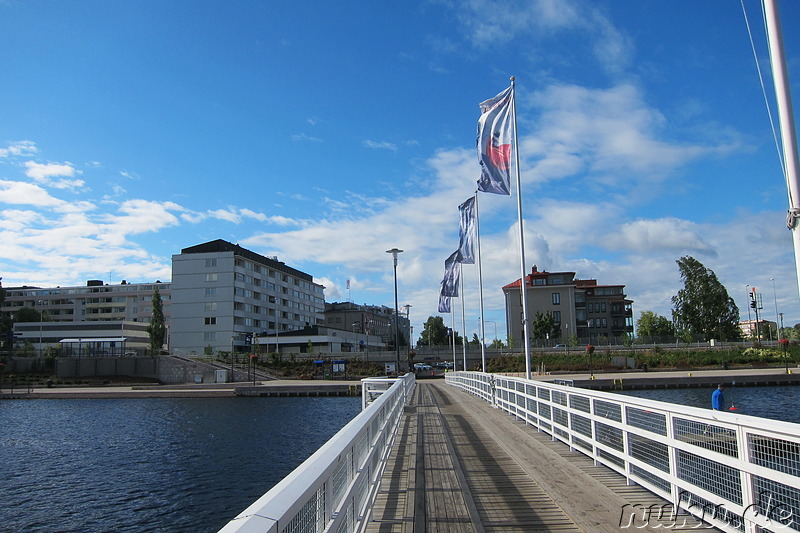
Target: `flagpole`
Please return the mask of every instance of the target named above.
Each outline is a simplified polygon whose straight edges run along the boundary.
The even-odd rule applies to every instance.
[[[769,52],[773,74],[773,79],[776,97],[776,104],[778,111],[783,158],[782,165],[787,187],[789,202],[789,214],[787,220],[787,226],[791,230],[795,257],[795,267],[798,284],[800,290],[800,223],[800,165],[797,147],[797,142],[789,83],[783,44],[780,20],[777,2],[770,0],[762,3],[764,10],[765,19],[769,44]]]
[[[466,360],[466,339],[465,316],[465,287],[462,281],[461,294],[460,298],[461,302],[462,320],[462,349],[464,370],[466,371],[467,367]],[[463,264],[459,262],[460,276],[463,281]],[[455,341],[455,334],[454,336],[454,343]]]
[[[479,208],[478,210],[478,195],[476,190],[475,197],[475,212],[476,234],[476,260],[478,269],[479,299],[480,325],[481,349],[481,371],[486,372],[485,334],[484,327],[484,313],[483,296],[482,271],[480,245]]]
[[[527,292],[527,288],[525,278],[526,274],[525,265],[524,240],[521,184],[519,156],[517,137],[516,105],[515,96],[515,76],[510,78],[512,91],[511,97],[512,113],[513,135],[513,148],[515,159],[517,194],[519,237],[520,261],[520,269],[521,275],[520,282],[521,304],[523,317],[522,322],[522,331],[524,343],[525,356],[526,378],[530,380],[531,376],[530,342],[528,332]]]
[[[454,371],[457,369],[456,364],[456,360],[455,337],[455,314],[451,305],[451,338],[452,348],[454,367]],[[467,369],[462,369],[465,370]]]

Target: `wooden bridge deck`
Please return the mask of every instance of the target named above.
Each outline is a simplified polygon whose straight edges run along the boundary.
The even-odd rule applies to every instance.
[[[627,485],[624,477],[602,466],[595,466],[592,460],[494,408],[477,398],[438,381],[418,381],[414,400],[407,408],[394,445],[367,531],[384,533],[461,532],[617,532],[623,529],[688,531],[702,528],[707,531],[718,531],[683,513],[676,519],[670,516],[669,503],[641,487]],[[661,505],[666,511],[660,518],[657,513],[645,515],[641,509]]]

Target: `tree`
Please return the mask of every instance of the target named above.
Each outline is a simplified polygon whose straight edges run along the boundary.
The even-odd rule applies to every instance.
[[[480,346],[481,344],[481,342],[477,335],[477,333],[473,333],[473,337],[471,341],[469,341],[469,345],[476,346]]]
[[[14,322],[39,322],[43,320],[42,313],[33,308],[26,307],[22,307],[14,312],[13,319]]]
[[[150,337],[150,350],[151,356],[159,355],[163,346],[166,333],[165,322],[163,310],[163,303],[158,288],[156,288],[152,297],[152,313],[150,323],[146,329]]]
[[[641,313],[637,323],[637,333],[639,337],[653,338],[654,337],[670,337],[674,335],[674,327],[670,320],[649,310]]]
[[[500,339],[494,339],[492,343],[490,344],[489,348],[494,349],[501,349],[506,347]]]
[[[531,331],[533,339],[541,340],[549,338],[556,338],[558,334],[559,329],[556,325],[552,314],[548,311],[542,313],[537,311],[532,326]]]
[[[424,324],[423,330],[420,336],[420,345],[448,345],[450,341],[449,340],[448,329],[444,324],[442,317],[438,316],[430,316]]]
[[[716,338],[728,340],[736,340],[740,338],[739,319],[739,310],[734,301],[725,288],[718,280],[714,272],[692,257],[686,256],[676,261],[685,287],[672,297],[674,325],[681,335],[700,335],[707,339]]]

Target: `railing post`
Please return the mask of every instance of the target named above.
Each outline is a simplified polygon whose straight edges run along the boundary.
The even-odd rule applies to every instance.
[[[743,469],[739,469],[740,479],[742,494],[742,506],[745,510],[752,509],[757,509],[760,502],[756,502],[753,491],[752,474]],[[735,429],[736,433],[737,447],[739,455],[738,459],[749,464],[751,461],[747,436],[747,432],[741,425],[737,424]],[[755,533],[758,529],[756,524],[752,521],[746,520],[743,514],[742,523],[745,533]]]

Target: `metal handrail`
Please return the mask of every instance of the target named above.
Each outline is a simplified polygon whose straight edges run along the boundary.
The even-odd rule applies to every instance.
[[[373,384],[380,383],[384,388],[382,393],[374,397],[359,414],[311,456],[270,490],[222,528],[218,533],[339,532],[363,531],[367,524],[378,488],[406,403],[410,400],[415,384],[415,374],[411,373],[397,379],[392,379],[389,388],[387,380],[362,380],[362,390],[375,390]]]
[[[754,533],[758,531],[800,531],[800,424],[697,408],[538,381],[474,372],[454,372],[446,374],[446,382],[480,397],[562,442],[669,501],[669,512],[678,518],[683,510],[725,531]],[[666,510],[646,508],[622,509],[620,528],[646,527],[651,517]]]

